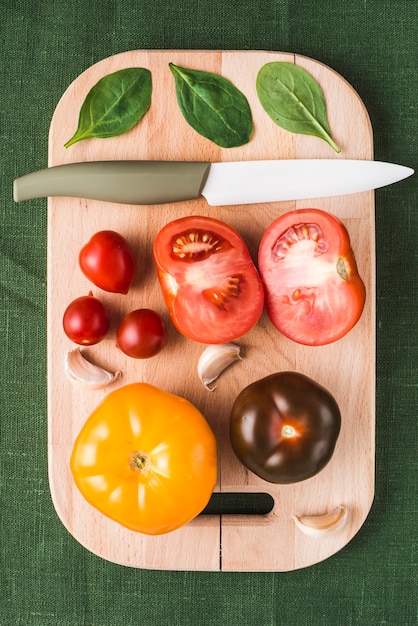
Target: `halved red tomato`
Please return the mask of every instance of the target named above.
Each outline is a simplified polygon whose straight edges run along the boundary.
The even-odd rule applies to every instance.
[[[266,309],[271,321],[285,336],[301,344],[316,346],[334,342],[350,331],[360,318],[365,302],[365,286],[359,275],[348,232],[339,219],[324,211],[307,208],[286,213],[273,222],[264,234],[259,247],[259,270],[265,287]]]
[[[217,219],[201,216],[189,216],[170,222],[157,235],[154,242],[153,251],[161,287],[173,323],[182,334],[198,342],[213,344],[231,341],[247,333],[257,322],[262,312],[264,300],[263,288],[260,277],[242,237],[229,225]]]

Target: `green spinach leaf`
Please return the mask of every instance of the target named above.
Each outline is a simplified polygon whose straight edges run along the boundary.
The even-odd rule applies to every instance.
[[[303,68],[288,62],[271,62],[264,65],[260,70],[257,77],[256,86],[258,97],[264,109],[276,124],[289,131],[294,133],[312,135],[325,140],[336,152],[340,152],[340,148],[333,141],[328,124],[325,100],[321,88],[314,78]]]
[[[147,68],[126,68],[104,76],[91,89],[81,107],[79,116],[78,127],[73,137],[66,142],[65,147],[67,148],[79,141],[91,138],[107,138],[121,135],[131,129],[143,116],[149,108],[151,101],[152,84],[151,73]]]
[[[185,69],[170,63],[169,66],[175,80],[177,102],[186,121],[196,132],[223,148],[231,148],[245,144],[249,141],[253,128],[251,111],[246,97],[227,79],[217,74],[198,70]]]

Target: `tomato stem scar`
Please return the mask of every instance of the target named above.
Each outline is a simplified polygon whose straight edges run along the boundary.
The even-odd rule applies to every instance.
[[[136,450],[138,451],[134,451],[130,454],[129,461],[129,465],[131,470],[135,472],[142,473],[146,472],[150,466],[150,458],[148,454],[142,451]]]
[[[348,280],[349,279],[349,275],[344,259],[340,257],[337,262],[336,267],[338,275],[344,280]]]
[[[296,433],[294,428],[292,426],[288,425],[284,425],[281,432],[284,439],[285,438],[292,438],[294,437]]]

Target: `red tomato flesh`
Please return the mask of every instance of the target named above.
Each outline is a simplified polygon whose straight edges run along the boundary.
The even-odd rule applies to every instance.
[[[363,310],[366,292],[364,284],[358,273],[357,266],[347,230],[336,217],[317,209],[301,209],[286,213],[273,222],[264,234],[259,247],[259,270],[265,287],[266,309],[272,323],[289,339],[302,344],[314,346],[329,344],[341,338],[352,329],[359,319]]]
[[[153,252],[158,271],[159,280],[173,323],[182,334],[198,342],[213,344],[231,341],[247,333],[257,322],[262,312],[264,299],[263,288],[257,269],[254,265],[246,245],[240,235],[228,224],[212,218],[201,216],[189,216],[174,221],[166,225],[157,235],[154,242]]]

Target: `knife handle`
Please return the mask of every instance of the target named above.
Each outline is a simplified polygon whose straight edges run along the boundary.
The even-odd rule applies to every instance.
[[[65,196],[99,200],[124,204],[156,204],[193,199],[200,196],[209,172],[210,164],[202,162],[152,161],[96,161],[60,165],[34,172],[14,180],[14,200],[17,202],[34,198],[57,196]]]

